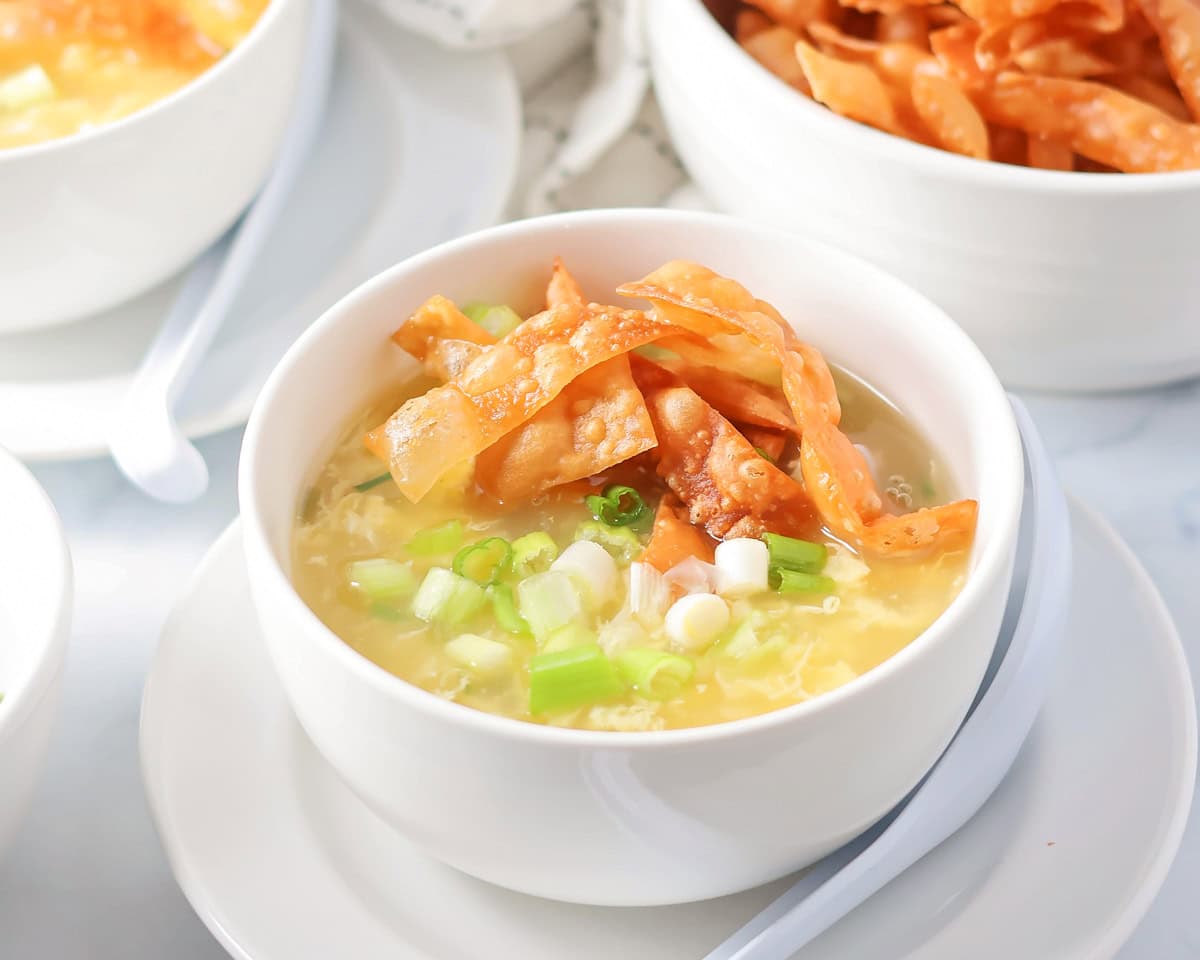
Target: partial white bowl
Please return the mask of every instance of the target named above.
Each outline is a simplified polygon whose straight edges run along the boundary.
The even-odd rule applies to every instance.
[[[968,709],[993,647],[1010,581],[1022,490],[1022,458],[1016,429],[1001,386],[976,347],[937,307],[874,267],[815,242],[715,215],[663,211],[613,210],[569,214],[509,224],[437,247],[379,275],[332,308],[293,347],[266,383],[247,428],[238,483],[251,588],[272,659],[297,716],[318,749],[364,801],[417,845],[468,874],[529,894],[590,904],[645,905],[705,899],[752,887],[807,865],[861,831],[895,804],[922,776],[951,738]],[[293,522],[306,487],[348,422],[407,370],[387,337],[406,314],[434,292],[466,300],[530,303],[544,284],[554,255],[562,255],[591,296],[604,301],[618,285],[676,257],[695,259],[740,280],[794,321],[803,336],[893,399],[935,442],[962,491],[982,504],[968,582],[946,613],[903,652],[838,691],[764,716],[696,729],[626,734],[555,729],[488,715],[444,700],[391,676],[344,644],[305,606],[288,581]]]
[[[12,839],[25,812],[46,754],[56,710],[73,603],[72,566],[62,528],[52,503],[30,472],[18,461],[0,447],[0,694],[0,846],[0,854]]]
[[[256,193],[270,167],[287,120],[300,67],[309,0],[272,0],[247,37],[218,63],[184,87],[143,110],[108,125],[57,140],[0,151],[0,333],[51,325],[95,313],[143,292],[184,266],[228,228]]]
[[[1146,386],[1200,373],[1200,271],[1196,264],[1196,225],[1200,220],[1200,172],[1124,175],[1050,172],[974,160],[906,141],[837,116],[775,78],[740,49],[699,0],[657,0],[647,4],[647,31],[656,93],[678,152],[699,186],[719,208],[760,222],[803,231],[873,261],[933,299],[975,339],[1008,386],[1059,391],[1100,390]]]

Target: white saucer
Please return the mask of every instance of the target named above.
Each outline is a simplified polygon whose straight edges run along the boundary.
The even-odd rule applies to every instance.
[[[500,220],[517,168],[521,128],[519,94],[509,61],[500,53],[451,53],[395,27],[377,12],[355,3],[343,3],[338,60],[325,128],[316,151],[257,271],[182,403],[183,425],[195,437],[242,423],[269,371],[296,337],[329,306],[368,277],[414,252]],[[176,278],[127,305],[68,326],[0,337],[0,444],[27,461],[70,459],[104,454],[108,421],[179,286]]]
[[[493,888],[424,857],[358,803],[312,748],[290,713],[257,634],[235,525],[216,543],[166,625],[145,692],[141,718],[142,767],[150,804],[176,877],[194,908],[222,944],[241,960],[300,960],[335,957],[400,960],[612,960],[696,960],[777,893],[781,884],[702,904],[656,909],[587,908],[543,901]],[[1196,720],[1188,672],[1177,633],[1157,592],[1136,560],[1106,523],[1074,502],[1075,596],[1060,669],[1047,705],[1009,778],[973,822],[802,953],[804,960],[1088,958],[1110,957],[1130,934],[1160,887],[1182,835],[1195,778]]]

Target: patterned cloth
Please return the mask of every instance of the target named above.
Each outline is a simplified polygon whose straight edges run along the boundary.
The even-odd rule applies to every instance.
[[[453,48],[506,47],[517,71],[525,102],[525,132],[521,168],[509,215],[514,218],[571,209],[620,206],[702,206],[673,150],[650,88],[642,21],[643,0],[368,0],[403,26]]]

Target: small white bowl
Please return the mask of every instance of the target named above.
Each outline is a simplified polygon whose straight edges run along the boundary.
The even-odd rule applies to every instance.
[[[228,228],[257,192],[276,153],[294,97],[308,15],[308,0],[272,0],[246,38],[211,68],[174,93],[117,122],[63,138],[0,151],[0,333],[51,325],[95,313],[139,294],[183,267]]]
[[[975,346],[938,308],[882,272],[848,255],[789,234],[712,214],[612,209],[510,223],[436,248],[377,276],[332,308],[291,349],[266,384],[247,428],[238,483],[252,593],[276,670],[300,721],[322,754],[369,806],[430,854],[474,876],[530,894],[591,904],[642,905],[699,900],[749,888],[803,867],[855,835],[893,806],[923,775],[952,737],[973,698],[994,644],[1010,581],[1022,491],[1022,454],[1002,387]],[[978,497],[982,510],[967,584],[942,618],[901,653],[837,691],[763,716],[695,729],[627,734],[556,729],[489,715],[441,699],[391,676],[344,644],[305,606],[288,579],[293,522],[306,487],[350,419],[406,374],[389,335],[407,313],[434,292],[457,299],[526,302],[545,283],[553,256],[560,255],[595,299],[674,257],[692,258],[743,282],[794,321],[802,335],[897,402],[935,442],[965,495]]]
[[[1061,173],[979,161],[919,145],[837,116],[774,77],[740,49],[699,0],[657,0],[647,5],[647,30],[656,92],[679,155],[701,188],[720,208],[764,223],[801,230],[873,261],[936,301],[975,339],[1008,386],[1052,390],[1089,390],[1140,387],[1200,373],[1200,270],[1196,262],[1196,224],[1200,222],[1200,171],[1142,175]]]
[[[0,841],[0,853],[10,842],[25,811],[46,754],[56,712],[73,602],[71,561],[59,519],[49,499],[25,466],[0,448],[0,681]]]

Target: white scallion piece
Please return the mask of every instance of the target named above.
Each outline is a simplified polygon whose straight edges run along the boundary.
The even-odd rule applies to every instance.
[[[18,110],[54,99],[58,94],[51,79],[41,65],[34,64],[0,79],[0,109]]]
[[[613,558],[604,547],[594,541],[580,540],[568,546],[551,565],[550,571],[564,573],[577,582],[585,586],[593,607],[601,607],[616,595],[618,583],[618,570]]]
[[[665,630],[674,648],[688,652],[697,652],[711,644],[727,627],[730,617],[728,605],[721,597],[708,593],[697,593],[681,597],[668,610],[665,620]]]
[[[642,621],[653,623],[661,620],[671,603],[671,594],[670,587],[663,574],[650,564],[635,562],[629,566],[629,589],[628,598],[630,611]]]
[[[535,637],[541,642],[560,626],[579,620],[583,612],[581,599],[571,577],[564,572],[551,570],[527,577],[516,585],[519,613],[529,624]]]
[[[716,591],[717,575],[717,567],[692,555],[674,566],[663,575],[667,583],[679,587],[689,594],[698,593],[712,593]]]
[[[478,676],[493,676],[503,673],[510,668],[512,660],[512,651],[506,644],[474,634],[467,633],[458,636],[446,643],[444,649],[448,657]]]
[[[715,564],[717,571],[717,592],[728,598],[746,597],[767,590],[768,584],[769,550],[763,540],[746,538],[736,538],[719,543],[715,550]]]

